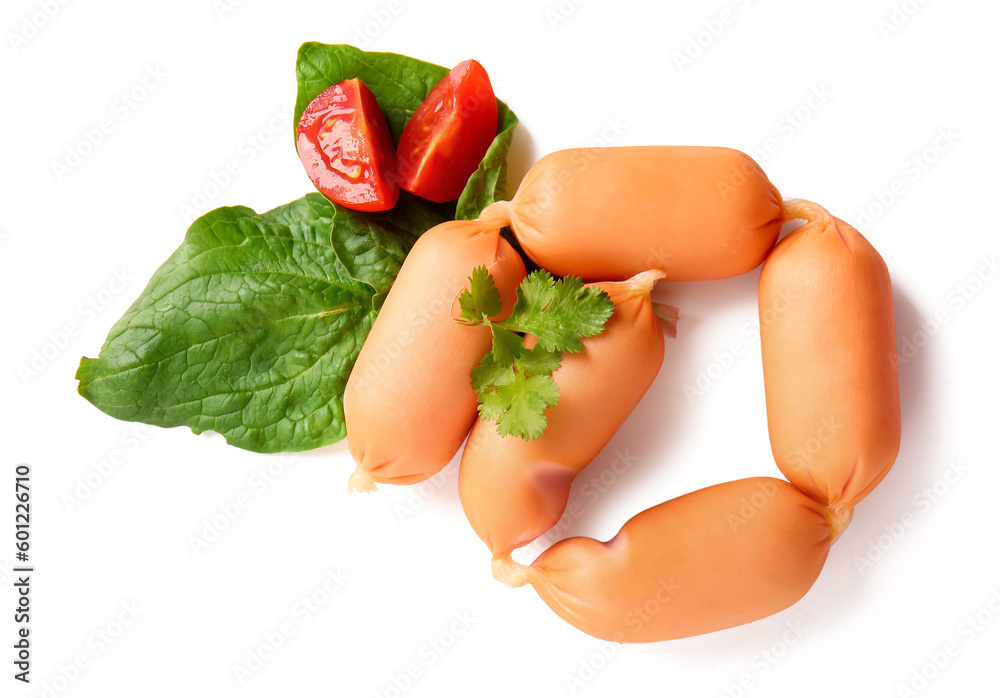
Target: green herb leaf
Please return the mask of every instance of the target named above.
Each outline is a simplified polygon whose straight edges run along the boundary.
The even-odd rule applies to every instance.
[[[516,367],[519,372],[533,376],[550,375],[558,369],[561,363],[561,353],[557,351],[549,351],[539,344],[520,353],[516,360]]]
[[[300,46],[296,62],[297,92],[294,120],[296,126],[309,103],[328,87],[350,78],[359,78],[371,90],[385,115],[394,141],[397,145],[403,128],[418,106],[440,80],[447,75],[449,69],[412,58],[392,53],[366,52],[349,45],[332,45],[310,42]],[[495,201],[506,198],[506,160],[513,134],[518,122],[517,118],[503,102],[498,100],[498,132],[475,174],[471,176],[451,215],[457,218],[476,219],[481,210]]]
[[[511,316],[502,324],[510,329],[532,334],[545,349],[577,353],[583,349],[580,339],[599,334],[613,311],[613,304],[607,294],[597,287],[586,287],[579,277],[569,276],[557,281],[545,270],[537,270],[528,275],[517,289],[517,298]]]
[[[502,308],[501,297],[492,277],[484,264],[473,270],[470,280],[470,287],[461,293],[459,299],[462,317],[470,321],[480,321],[488,319],[500,313]]]
[[[496,418],[498,433],[502,435],[517,435],[529,441],[540,437],[547,425],[547,420],[544,414],[545,409],[558,403],[559,395],[558,389],[551,376],[535,376],[527,377],[519,373],[512,382],[497,387],[497,393],[501,402],[507,406],[506,410]]]
[[[551,376],[561,365],[561,351],[578,352],[583,350],[581,339],[599,334],[614,310],[613,302],[606,293],[595,287],[587,288],[577,277],[556,280],[546,271],[533,272],[519,285],[514,310],[507,320],[492,323],[483,313],[476,314],[475,295],[494,285],[485,268],[481,266],[472,273],[467,301],[462,304],[464,318],[472,325],[490,325],[493,338],[492,350],[486,354],[471,374],[472,384],[478,395],[480,417],[487,421],[496,421],[498,434],[515,435],[527,440],[538,438],[548,425],[544,410],[559,403],[559,390]],[[531,332],[539,341],[530,350],[525,346],[524,337],[518,332]]]
[[[358,353],[374,319],[373,286],[354,280],[340,263],[331,242],[331,227],[339,212],[322,195],[313,194],[260,215],[245,207],[225,207],[209,212],[193,223],[180,247],[155,274],[139,298],[111,330],[97,360],[84,357],[77,373],[79,392],[101,410],[117,418],[169,427],[186,425],[196,433],[214,429],[232,445],[258,452],[297,451],[330,444],[345,437],[342,392]]]
[[[497,366],[510,367],[514,366],[516,360],[524,349],[524,341],[522,336],[497,325],[491,326],[493,340],[492,349],[492,356]]]
[[[514,378],[514,365],[503,366],[496,363],[492,352],[488,352],[483,358],[471,374],[473,388],[479,395],[484,395],[492,390],[498,385],[511,382]]]

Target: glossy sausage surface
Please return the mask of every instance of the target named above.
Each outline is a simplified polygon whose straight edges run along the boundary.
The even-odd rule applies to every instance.
[[[751,622],[791,606],[809,590],[821,571],[833,539],[844,522],[835,521],[828,510],[781,479],[758,477],[724,483],[686,494],[637,514],[607,543],[579,536],[555,543],[527,568],[506,558],[494,561],[495,577],[513,586],[532,584],[542,600],[563,619],[592,636],[615,642],[652,642],[692,636]]]
[[[784,220],[781,197],[758,165],[747,155],[729,148],[682,146],[642,146],[560,150],[545,156],[530,169],[511,201],[492,204],[481,217],[497,216],[509,222],[526,253],[539,265],[558,275],[576,274],[589,281],[626,279],[647,269],[664,269],[668,281],[721,279],[745,273],[758,266],[774,244]]]
[[[885,476],[900,449],[901,428],[892,291],[888,270],[880,255],[858,231],[817,205],[795,199],[786,203],[791,215],[810,221],[781,240],[764,263],[759,283],[761,342],[768,425],[773,455],[782,473],[799,489],[835,509],[849,510]]]
[[[649,388],[662,364],[664,349],[663,328],[653,308],[650,293],[661,272],[646,272],[626,281],[594,284],[608,293],[616,307],[602,334],[583,340],[584,350],[577,354],[564,354],[560,367],[552,376],[560,391],[560,401],[545,412],[549,424],[542,436],[529,442],[514,436],[499,436],[493,422],[476,421],[462,456],[459,477],[459,492],[467,518],[494,555],[503,555],[533,540],[556,524],[564,512],[573,478],[598,455]]]
[[[424,233],[410,251],[380,311],[349,378],[343,399],[349,447],[357,466],[349,484],[352,490],[369,491],[378,483],[409,484],[422,481],[440,471],[457,452],[477,417],[477,398],[471,386],[470,373],[493,343],[489,327],[466,327],[456,322],[458,298],[475,266],[487,265],[502,296],[504,318],[513,306],[516,288],[525,275],[525,268],[517,252],[499,235],[500,225],[482,221],[448,221]]]

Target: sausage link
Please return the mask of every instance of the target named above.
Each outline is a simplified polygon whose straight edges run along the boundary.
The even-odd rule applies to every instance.
[[[847,511],[869,493],[887,473],[899,450],[901,429],[892,291],[888,269],[879,254],[859,232],[818,205],[797,199],[785,203],[790,215],[809,221],[782,240],[764,262],[759,283],[759,305],[765,394],[770,441],[776,464],[793,485],[829,507]]]
[[[349,446],[357,467],[348,484],[353,491],[375,490],[375,483],[409,484],[421,481],[440,471],[457,452],[477,417],[477,397],[471,385],[470,373],[492,345],[489,327],[464,327],[453,320],[459,315],[457,300],[475,266],[487,265],[501,294],[504,309],[498,319],[508,316],[513,306],[516,288],[525,276],[525,265],[509,243],[501,237],[498,221],[449,221],[424,232],[407,256],[363,346],[345,388],[344,407]]]
[[[494,423],[479,421],[474,425],[462,457],[459,476],[459,492],[465,513],[474,529],[495,556],[505,554],[533,540],[556,524],[564,512],[573,479],[605,446],[651,385],[662,363],[664,352],[663,330],[649,295],[661,271],[647,271],[627,281],[594,283],[608,293],[616,307],[602,334],[583,340],[583,352],[563,355],[561,366],[552,376],[560,391],[560,402],[545,412],[549,423],[542,436],[529,442],[514,436],[499,436]],[[526,344],[532,347],[535,338],[529,337]]]
[[[742,274],[758,266],[775,243],[784,219],[780,194],[749,155],[725,147],[643,146],[560,150],[545,156],[530,169],[511,201],[492,204],[480,217],[495,216],[509,222],[526,253],[539,265],[557,275],[576,274],[588,281],[625,279],[647,269],[662,268],[670,281],[721,279]]]
[[[504,557],[494,560],[494,576],[512,586],[531,584],[544,602],[563,619],[592,636],[615,642],[650,642],[688,637],[751,622],[791,606],[807,592],[821,572],[833,539],[843,525],[830,511],[781,479],[758,477],[728,482],[692,492],[641,512],[628,521],[614,538],[604,543],[584,536],[561,540],[543,553],[528,567]]]

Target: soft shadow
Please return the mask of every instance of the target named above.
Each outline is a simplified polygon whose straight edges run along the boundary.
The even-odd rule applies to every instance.
[[[881,569],[892,567],[894,545],[886,549],[878,559],[866,565],[871,544],[875,542],[905,514],[912,514],[919,519],[919,512],[915,509],[914,497],[940,474],[943,464],[939,462],[935,443],[939,438],[936,415],[931,407],[935,403],[930,392],[930,354],[933,350],[933,341],[908,358],[902,355],[902,339],[913,337],[925,317],[904,289],[893,286],[901,407],[902,436],[899,454],[891,470],[873,492],[855,508],[853,520],[831,551],[827,564],[809,600],[829,608],[832,617],[843,616],[846,609],[865,594],[865,589],[879,574]]]
[[[687,282],[660,282],[653,291],[653,301],[679,307],[677,338],[666,338],[663,364],[656,379],[630,415],[605,447],[577,477],[571,490],[567,510],[581,512],[578,516],[566,519],[556,527],[558,535],[545,536],[546,546],[557,540],[591,532],[603,515],[602,502],[630,496],[629,491],[666,467],[673,467],[670,444],[678,440],[698,413],[690,407],[676,378],[678,367],[696,365],[703,357],[694,356],[696,334],[703,329],[703,320],[718,314],[728,306],[745,303],[757,297],[758,269],[726,280]],[[631,459],[626,472],[616,476],[614,484],[595,501],[593,486],[586,488],[588,481],[614,468],[616,461],[623,462],[622,453]],[[535,544],[524,556],[528,559],[541,550]]]
[[[816,583],[799,603],[777,614],[746,625],[701,636],[647,646],[656,654],[668,658],[676,657],[679,651],[686,655],[716,661],[721,657],[745,661],[780,638],[786,623],[798,620],[811,629],[832,628],[844,623],[857,623],[850,609],[857,604],[882,568],[892,566],[893,548],[889,548],[878,562],[861,573],[856,564],[858,556],[865,557],[870,543],[886,533],[886,527],[898,521],[902,514],[914,511],[913,496],[940,474],[942,464],[936,461],[934,443],[938,438],[936,416],[929,384],[930,368],[929,356],[931,344],[899,364],[902,428],[900,452],[894,467],[874,491],[856,507],[852,522],[834,546]],[[905,290],[893,286],[898,352],[903,338],[912,338],[924,317]],[[822,619],[814,615],[817,609],[822,609]]]
[[[811,628],[832,627],[856,620],[851,612],[883,567],[892,566],[892,548],[862,574],[855,561],[867,554],[869,546],[905,513],[915,513],[913,497],[939,475],[942,467],[936,456],[935,442],[939,437],[929,379],[933,341],[912,356],[900,358],[898,367],[901,403],[902,437],[898,461],[878,487],[856,508],[853,521],[835,545],[817,582],[800,603],[775,615],[747,625],[702,636],[646,646],[656,654],[676,658],[678,650],[700,656],[748,658],[780,637],[787,623],[799,619]],[[664,385],[664,371],[618,434],[578,479],[569,500],[584,506],[584,514],[560,532],[559,538],[569,537],[589,528],[601,505],[591,506],[580,496],[579,483],[586,480],[586,472],[599,473],[615,460],[617,449],[631,448],[636,452],[658,456],[641,460],[622,477],[629,479],[643,479],[645,468],[662,468],[669,449],[664,447],[684,425],[689,412],[679,391]],[[905,289],[893,285],[897,350],[902,351],[902,339],[914,337],[924,317]],[[712,287],[711,308],[746,297],[759,275],[755,273]],[[665,362],[693,361],[683,342],[685,327],[678,325],[679,339],[667,341]],[[661,426],[657,433],[649,433],[650,419],[656,419]],[[664,288],[662,301],[673,302],[673,293]],[[821,620],[813,614],[822,608]],[[682,296],[697,289],[683,289]]]
[[[901,343],[904,338],[913,338],[925,317],[904,290],[894,285],[893,290],[896,329],[901,408],[902,435],[899,456],[884,480],[857,508],[852,526],[856,534],[860,529],[866,536],[882,534],[881,522],[895,519],[895,515],[911,510],[913,496],[938,474],[942,464],[935,461],[935,443],[940,435],[936,427],[937,421],[931,407],[934,403],[930,395],[930,354],[933,350],[934,341],[919,350],[910,358],[904,357]],[[870,522],[875,528],[865,528],[865,522]],[[864,514],[878,514],[870,517]]]
[[[507,199],[512,198],[528,170],[534,165],[538,158],[535,140],[522,122],[515,128],[507,161],[508,166],[507,177]]]

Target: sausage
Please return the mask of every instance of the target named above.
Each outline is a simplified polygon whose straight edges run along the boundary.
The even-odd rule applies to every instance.
[[[859,232],[818,205],[795,199],[785,203],[790,215],[809,221],[783,239],[764,262],[758,288],[764,382],[771,449],[779,469],[797,488],[834,509],[849,510],[883,479],[897,456],[901,435],[900,401],[895,352],[894,314],[890,277],[883,259]]]
[[[599,454],[651,385],[662,363],[664,352],[663,330],[649,295],[661,271],[648,271],[623,282],[603,282],[595,284],[609,294],[616,307],[601,334],[583,340],[583,352],[563,355],[561,366],[552,376],[560,391],[560,401],[545,412],[549,424],[541,437],[527,442],[515,436],[500,436],[493,422],[478,421],[473,428],[462,456],[459,474],[459,492],[463,508],[474,529],[495,556],[505,554],[533,540],[556,524],[564,512],[573,478]],[[533,347],[535,338],[528,337],[526,344]]]
[[[761,476],[728,482],[692,492],[643,511],[629,520],[615,537],[605,543],[584,536],[561,540],[539,556],[529,567],[503,557],[494,560],[494,576],[512,586],[531,584],[544,602],[563,619],[592,636],[613,642],[650,642],[688,637],[751,622],[791,606],[807,592],[821,572],[833,539],[844,524],[833,513],[783,480]]]
[[[525,265],[510,244],[501,237],[497,221],[458,221],[445,222],[422,234],[408,254],[360,352],[345,389],[344,408],[348,443],[357,467],[348,484],[353,491],[370,491],[378,483],[407,484],[422,481],[440,471],[456,454],[477,416],[477,399],[469,374],[493,344],[490,328],[462,326],[453,319],[459,315],[457,300],[474,268],[485,264],[494,278],[504,305],[499,320],[510,314],[515,298],[515,289],[525,276]]]
[[[557,275],[576,274],[588,281],[625,279],[652,267],[664,270],[669,281],[722,279],[748,272],[759,265],[776,241],[784,218],[780,194],[752,158],[736,150],[716,147],[644,146],[571,149],[547,154],[529,170],[511,201],[494,203],[482,212],[481,218],[496,216],[509,223],[523,248],[534,262]]]

